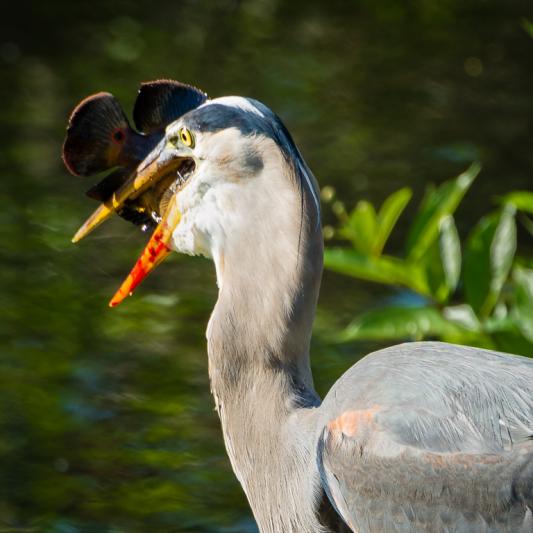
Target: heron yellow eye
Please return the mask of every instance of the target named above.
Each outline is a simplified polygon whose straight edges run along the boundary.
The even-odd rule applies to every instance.
[[[179,135],[180,139],[185,146],[190,147],[192,148],[194,144],[194,140],[191,131],[186,128],[181,128],[179,132]]]

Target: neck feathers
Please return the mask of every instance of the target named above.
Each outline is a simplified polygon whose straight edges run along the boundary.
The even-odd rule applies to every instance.
[[[213,371],[225,370],[223,379],[232,378],[246,367],[254,371],[260,368],[270,368],[276,371],[287,371],[296,379],[312,389],[312,381],[309,364],[309,345],[321,278],[323,249],[318,200],[314,178],[299,155],[295,165],[289,166],[291,175],[281,175],[270,172],[268,164],[261,179],[242,186],[242,203],[248,207],[249,222],[244,223],[238,214],[233,224],[229,222],[227,231],[230,237],[213,251],[219,288],[219,297],[208,328],[210,360],[218,362]],[[280,168],[279,161],[275,161],[273,168]]]
[[[268,172],[269,164],[264,165],[266,174],[256,181],[241,187],[242,204],[248,206],[249,223],[227,223],[232,238],[213,252],[219,287],[219,297],[208,327],[209,369],[212,390],[222,425],[226,446],[233,468],[247,495],[261,531],[323,531],[316,513],[322,493],[316,486],[318,477],[309,436],[296,423],[296,414],[304,408],[317,406],[321,401],[314,390],[309,361],[309,344],[321,277],[323,249],[318,200],[312,175],[304,176],[305,167],[303,162],[287,176]],[[303,441],[298,446],[294,435],[300,434]],[[278,160],[274,168],[281,168]]]

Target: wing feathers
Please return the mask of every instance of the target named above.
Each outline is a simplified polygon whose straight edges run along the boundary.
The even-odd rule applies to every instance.
[[[394,531],[393,526],[403,524],[411,530],[439,530],[437,524],[446,524],[450,531],[459,531],[457,524],[464,524],[465,531],[483,531],[497,526],[497,531],[518,531],[526,517],[526,509],[533,504],[533,442],[525,442],[514,447],[513,451],[499,454],[443,453],[425,452],[409,446],[386,443],[383,435],[367,438],[360,433],[355,438],[325,427],[320,456],[323,480],[329,496],[346,522],[356,531]],[[396,455],[390,454],[394,448]]]
[[[358,533],[397,531],[501,532],[532,531],[533,481],[533,360],[482,350],[439,343],[411,343],[376,352],[358,362],[333,387],[321,406],[322,425],[317,458],[324,489],[344,520]]]

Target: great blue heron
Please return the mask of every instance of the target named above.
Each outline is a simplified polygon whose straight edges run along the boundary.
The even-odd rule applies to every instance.
[[[176,82],[161,81],[142,85],[133,115],[140,134],[132,130],[114,97],[104,92],[83,102],[72,115],[64,148],[65,162],[74,173],[87,174],[117,166],[121,168],[90,191],[102,204],[74,238],[78,240],[113,212],[142,224],[157,225],[144,253],[111,302],[113,306],[123,299],[170,250],[213,258],[220,294],[206,330],[211,388],[232,467],[245,492],[261,532],[317,532],[351,530],[361,532],[415,531],[533,531],[533,359],[486,350],[434,342],[407,343],[372,353],[355,364],[335,384],[323,400],[315,393],[309,360],[309,346],[322,269],[323,244],[316,181],[280,119],[264,105],[249,98],[227,97],[210,100],[199,90]]]

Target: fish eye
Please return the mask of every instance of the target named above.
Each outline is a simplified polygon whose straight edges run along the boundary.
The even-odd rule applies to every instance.
[[[182,143],[186,146],[192,148],[194,144],[194,139],[192,134],[190,130],[184,127],[180,129],[179,133],[179,137]]]

